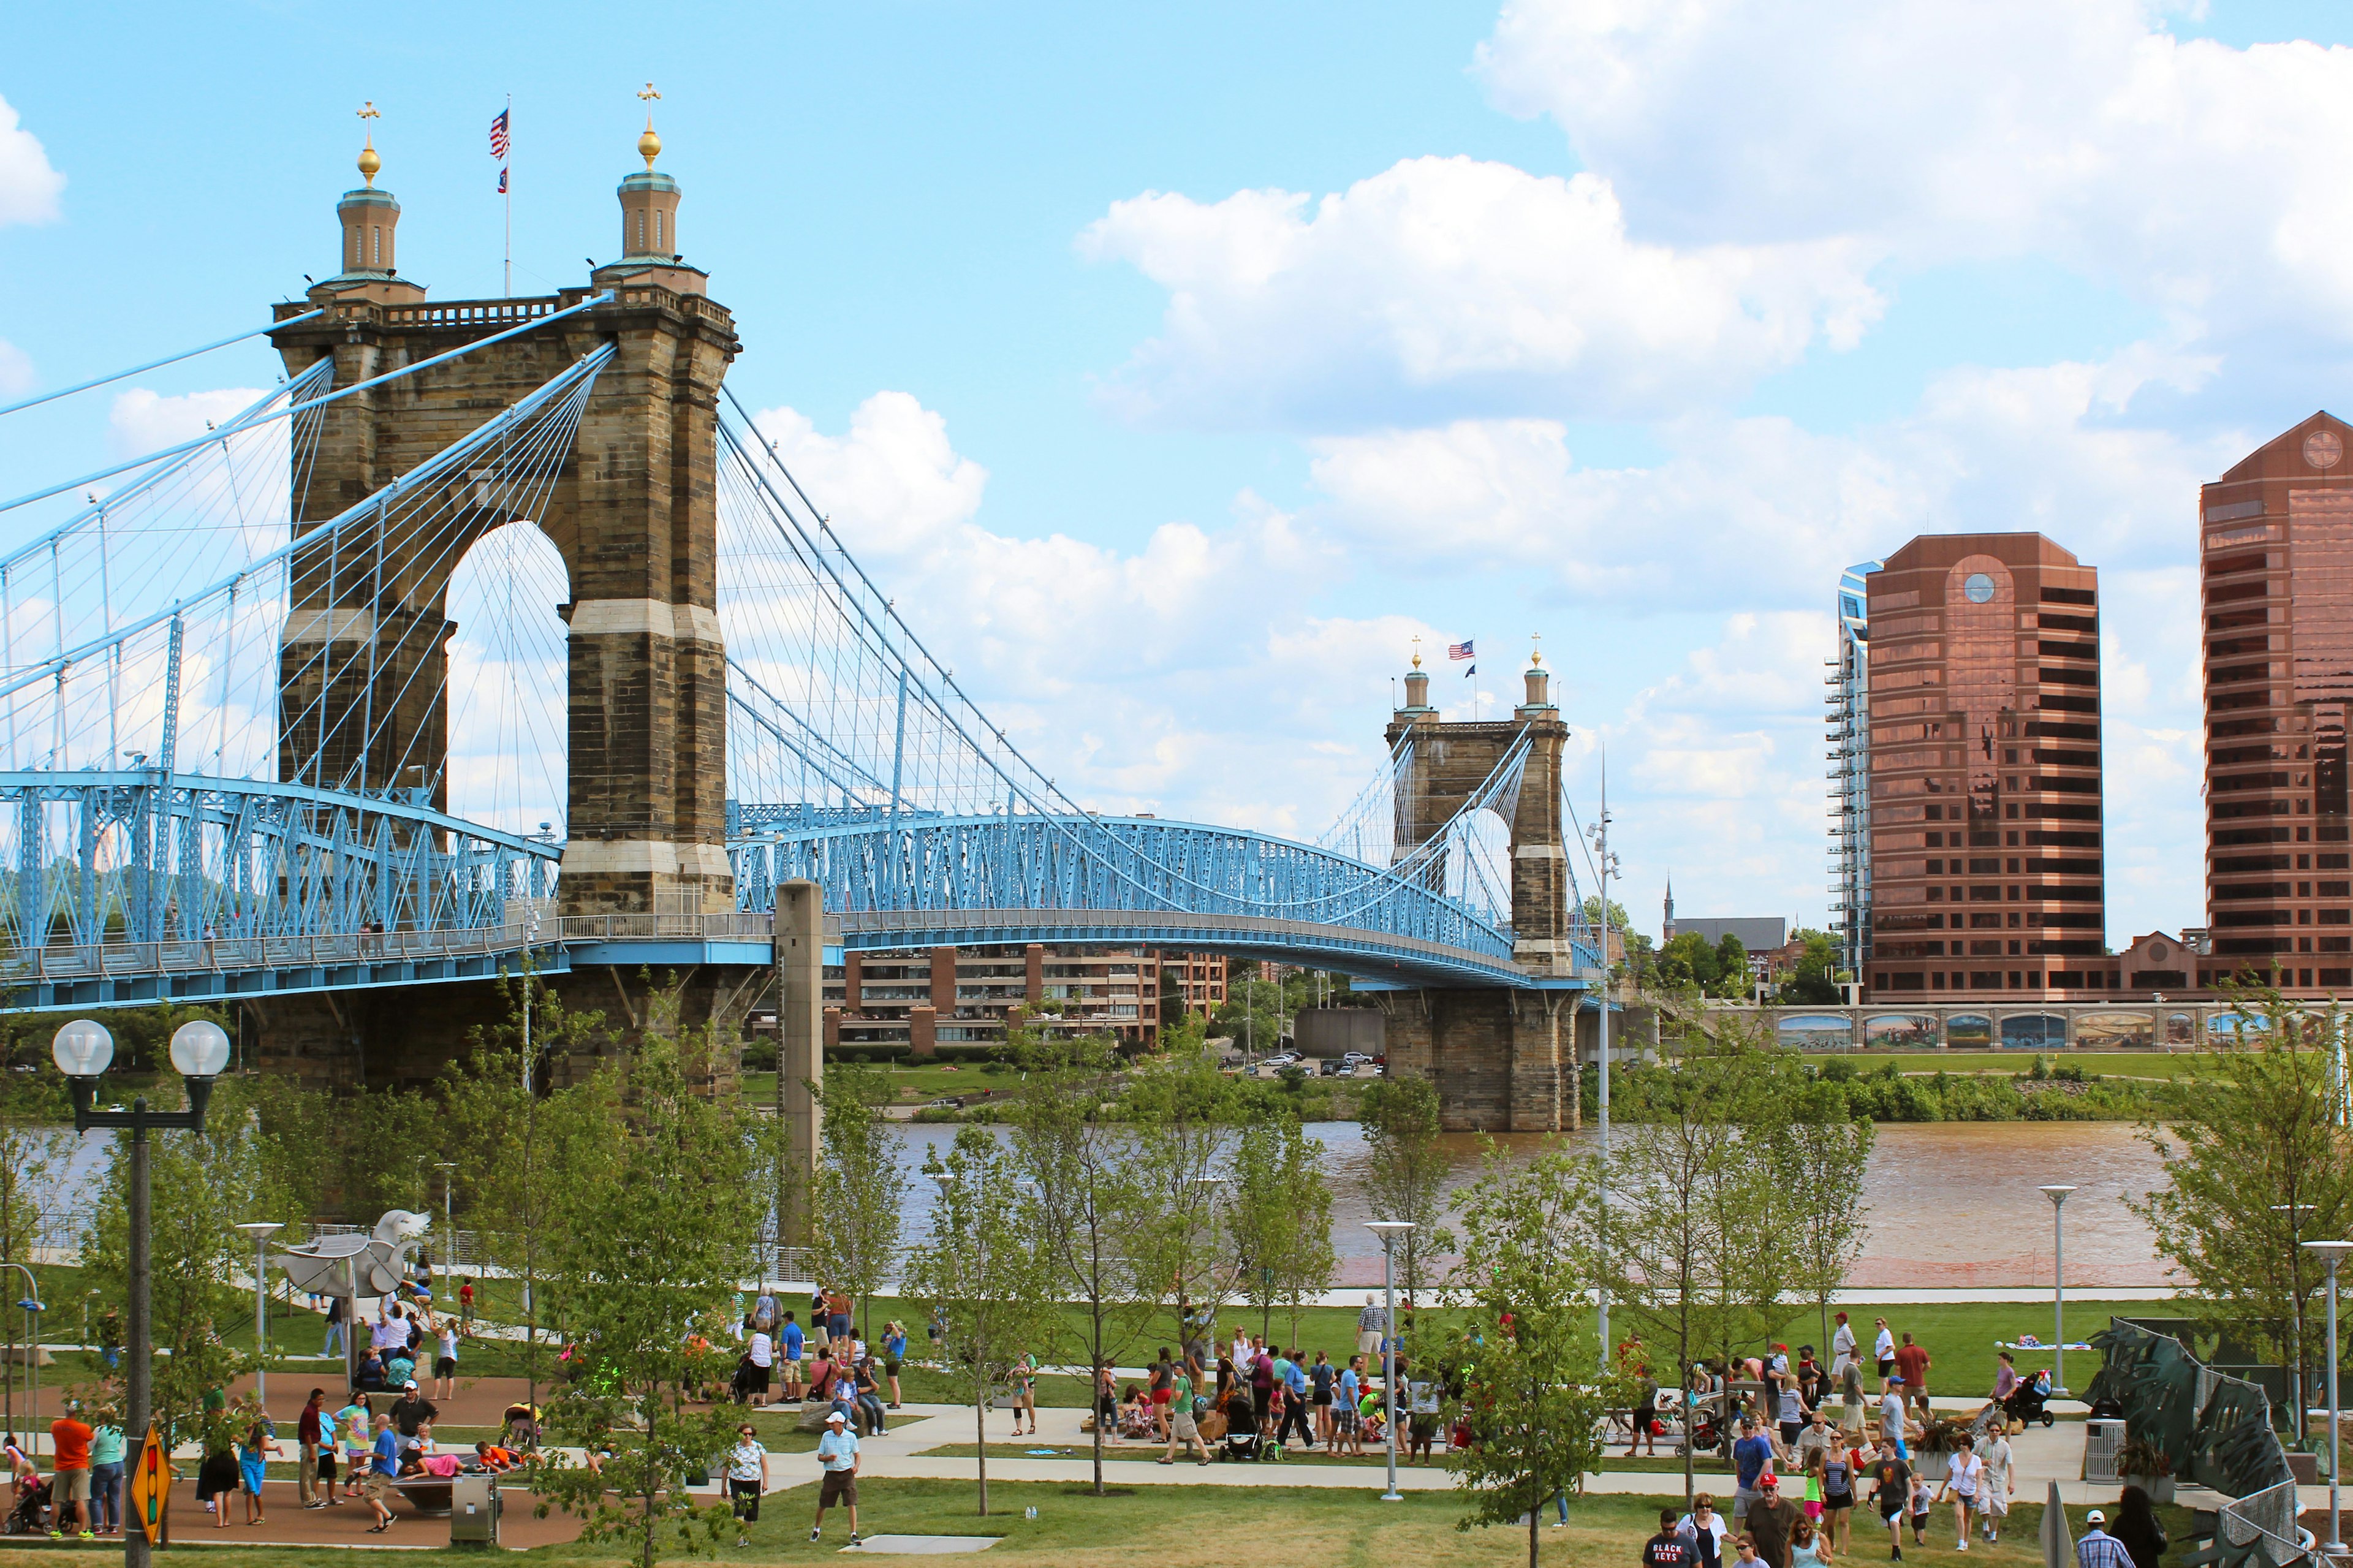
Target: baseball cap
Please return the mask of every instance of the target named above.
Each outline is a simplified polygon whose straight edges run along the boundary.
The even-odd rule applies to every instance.
[[[404,1382],[403,1390],[416,1390],[420,1385],[413,1379]]]
[[[1902,1377],[1898,1375],[1890,1377],[1888,1381],[1891,1386],[1904,1384],[1906,1381]]]
[[[826,1418],[828,1423],[846,1423],[846,1417],[843,1412],[836,1409],[829,1412]]]
[[[2103,1524],[2106,1521],[2104,1511],[2098,1509],[2093,1509],[2085,1516],[2086,1522],[2090,1524]]]

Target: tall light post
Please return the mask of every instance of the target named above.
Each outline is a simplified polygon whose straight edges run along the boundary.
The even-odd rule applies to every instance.
[[[266,1378],[267,1347],[267,1322],[266,1245],[269,1237],[284,1227],[282,1222],[245,1222],[235,1226],[253,1240],[256,1247],[255,1298],[256,1310],[256,1396],[267,1415]]]
[[[144,1462],[151,1422],[150,1264],[150,1169],[147,1135],[153,1130],[202,1131],[215,1080],[227,1063],[232,1045],[219,1026],[200,1019],[182,1026],[171,1038],[170,1060],[185,1079],[189,1109],[176,1112],[149,1111],[144,1096],[135,1098],[129,1112],[96,1110],[97,1088],[114,1054],[111,1033],[87,1018],[65,1024],[53,1038],[53,1058],[69,1082],[77,1133],[95,1129],[125,1130],[131,1136],[128,1249],[129,1291],[126,1360],[126,1436],[140,1447],[140,1464]],[[124,1545],[126,1568],[149,1568],[152,1546],[142,1521],[126,1521]],[[147,1490],[154,1525],[161,1526],[162,1487]]]
[[[2073,1184],[2046,1184],[2038,1188],[2053,1205],[2054,1219],[2054,1397],[2069,1396],[2063,1372],[2064,1348],[2063,1316],[2063,1203],[2068,1195],[2078,1189]]]
[[[23,1313],[30,1343],[26,1355],[28,1427],[37,1428],[37,1369],[39,1363],[38,1315],[45,1306],[38,1299],[37,1284],[29,1268],[21,1263],[8,1262],[0,1267],[16,1268],[26,1279],[26,1295],[16,1303]],[[14,1367],[5,1368],[6,1424],[10,1440],[15,1440],[13,1394],[15,1384]]]
[[[1598,1120],[1600,1151],[1598,1212],[1601,1233],[1604,1268],[1597,1288],[1599,1343],[1604,1370],[1610,1366],[1609,1294],[1607,1280],[1607,1226],[1610,1152],[1610,975],[1608,939],[1609,932],[1609,882],[1623,874],[1607,842],[1611,819],[1607,805],[1606,747],[1601,754],[1599,811],[1590,830],[1599,908],[1601,994],[1598,1022]]]
[[[436,1162],[436,1168],[442,1172],[444,1187],[445,1244],[444,1273],[446,1279],[454,1279],[456,1269],[453,1194],[455,1162]],[[453,1288],[445,1283],[444,1289]]]
[[[1375,1220],[1366,1225],[1379,1239],[1384,1248],[1384,1331],[1382,1347],[1383,1373],[1387,1415],[1385,1428],[1388,1487],[1380,1500],[1399,1501],[1403,1500],[1397,1487],[1397,1398],[1396,1353],[1397,1328],[1394,1289],[1394,1247],[1396,1240],[1414,1228],[1413,1221]]]
[[[2339,1437],[2341,1420],[2337,1364],[2338,1360],[2337,1275],[2343,1258],[2353,1249],[2353,1241],[2311,1241],[2301,1245],[2322,1258],[2327,1272],[2327,1393],[2328,1401],[2330,1458],[2328,1539],[2322,1551],[2332,1557],[2344,1555],[2340,1521]]]

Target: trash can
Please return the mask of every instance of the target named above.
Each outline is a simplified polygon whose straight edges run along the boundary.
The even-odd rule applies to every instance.
[[[450,1540],[452,1543],[496,1545],[500,1542],[499,1520],[501,1507],[497,1479],[494,1475],[462,1475],[453,1479],[450,1518]]]

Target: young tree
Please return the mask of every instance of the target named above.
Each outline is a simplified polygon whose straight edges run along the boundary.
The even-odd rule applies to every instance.
[[[1233,1250],[1220,1239],[1225,1208],[1217,1191],[1223,1180],[1219,1171],[1237,1096],[1234,1084],[1219,1071],[1198,1032],[1166,1031],[1166,1048],[1159,1058],[1136,1065],[1123,1103],[1133,1136],[1137,1173],[1148,1191],[1143,1218],[1130,1235],[1131,1250],[1138,1260],[1140,1290],[1152,1296],[1155,1316],[1163,1303],[1175,1312],[1179,1340],[1188,1343],[1206,1337],[1208,1326],[1237,1285]]]
[[[940,1187],[929,1237],[911,1254],[904,1288],[931,1303],[944,1324],[942,1349],[948,1373],[968,1389],[976,1417],[979,1514],[987,1515],[986,1414],[990,1394],[1006,1381],[1015,1363],[1048,1328],[1052,1314],[1034,1203],[1020,1198],[1015,1159],[985,1127],[963,1125],[944,1161],[935,1148],[928,1152],[923,1174]]]
[[[2198,1317],[2266,1346],[2295,1370],[2298,1411],[2308,1408],[2301,1372],[2315,1358],[2311,1324],[2316,1299],[2325,1289],[2326,1272],[2300,1242],[2344,1237],[2353,1230],[2353,1140],[2337,1116],[2337,1051],[2349,1021],[2335,1008],[2316,1019],[2270,991],[2242,999],[2241,1044],[2206,1044],[2190,1071],[2177,1079],[2159,1119],[2141,1131],[2163,1162],[2165,1186],[2125,1205],[2147,1223],[2189,1284],[2181,1297]]]
[[[1119,1091],[1119,1063],[1114,1043],[1104,1037],[1052,1037],[1008,1028],[1025,1075],[1009,1110],[1013,1159],[1029,1184],[1029,1215],[1049,1298],[1074,1303],[1080,1315],[1047,1314],[1046,1325],[1066,1359],[1094,1368],[1115,1364],[1141,1335],[1157,1308],[1157,1296],[1132,1247],[1135,1236],[1149,1234],[1155,1206],[1153,1186],[1136,1156],[1134,1134],[1112,1110]],[[1094,1489],[1103,1493],[1103,1422],[1092,1433]]]
[[[59,1188],[78,1141],[70,1127],[70,1108],[61,1076],[45,1063],[33,1073],[0,1073],[0,1263],[31,1265],[47,1217],[68,1207],[70,1195]],[[6,1331],[10,1365],[16,1356],[14,1321]]]
[[[731,1521],[724,1505],[702,1506],[687,1491],[687,1476],[729,1447],[730,1412],[717,1403],[698,1413],[688,1406],[687,1391],[721,1375],[725,1363],[708,1342],[728,1332],[738,1274],[752,1250],[748,1142],[740,1101],[697,1093],[713,1046],[706,1032],[679,1026],[675,990],[655,994],[642,1043],[596,1075],[596,1110],[601,1113],[604,1156],[557,1193],[544,1245],[551,1291],[579,1359],[576,1375],[550,1405],[551,1426],[561,1435],[591,1449],[611,1448],[601,1471],[545,1457],[533,1469],[542,1498],[586,1518],[583,1539],[625,1542],[640,1568],[651,1568],[670,1541],[689,1552],[712,1549]]]
[[[1581,1496],[1582,1476],[1598,1466],[1603,1451],[1602,1419],[1612,1390],[1594,1383],[1598,1357],[1589,1293],[1600,1279],[1592,1232],[1601,1202],[1596,1162],[1555,1149],[1516,1166],[1491,1147],[1483,1172],[1459,1197],[1464,1254],[1448,1281],[1447,1298],[1462,1314],[1462,1408],[1472,1439],[1457,1462],[1457,1486],[1472,1508],[1457,1528],[1510,1523],[1527,1516],[1529,1568],[1537,1564],[1539,1510],[1556,1497]]]
[[[1243,1292],[1261,1311],[1263,1329],[1275,1304],[1286,1305],[1290,1333],[1284,1343],[1296,1345],[1306,1300],[1330,1287],[1337,1266],[1331,1236],[1332,1192],[1320,1166],[1325,1146],[1308,1136],[1295,1118],[1274,1117],[1257,1120],[1244,1129],[1231,1157],[1233,1236]]]
[[[1359,1119],[1368,1154],[1364,1187],[1368,1208],[1376,1217],[1412,1222],[1397,1250],[1398,1283],[1409,1298],[1432,1280],[1431,1259],[1453,1251],[1453,1235],[1438,1224],[1449,1163],[1440,1141],[1440,1105],[1435,1087],[1424,1077],[1411,1074],[1375,1080],[1359,1096]]]
[[[1622,1140],[1613,1152],[1608,1271],[1613,1300],[1639,1332],[1662,1348],[1672,1348],[1675,1385],[1703,1351],[1727,1347],[1747,1327],[1742,1301],[1763,1205],[1770,1197],[1770,1171],[1732,1135],[1749,1095],[1747,1079],[1756,1063],[1738,1044],[1723,1045],[1694,1030],[1677,1046],[1666,1070],[1639,1074],[1630,1081],[1629,1121],[1641,1123],[1641,1136]],[[1693,1454],[1685,1445],[1686,1501],[1694,1492]]]
[[[1843,1287],[1870,1232],[1862,1181],[1875,1136],[1875,1124],[1867,1117],[1851,1117],[1845,1094],[1835,1085],[1817,1082],[1790,1087],[1794,1113],[1774,1129],[1768,1158],[1782,1201],[1781,1211],[1796,1231],[1806,1290],[1817,1304],[1822,1343],[1827,1348],[1831,1331],[1828,1303]]]
[[[838,1063],[828,1068],[825,1084],[812,1087],[820,1105],[820,1163],[817,1173],[810,1239],[813,1259],[820,1279],[850,1291],[867,1315],[867,1337],[871,1340],[871,1297],[887,1281],[901,1246],[901,1206],[911,1178],[897,1158],[899,1146],[881,1113],[892,1095],[885,1075],[871,1067]]]

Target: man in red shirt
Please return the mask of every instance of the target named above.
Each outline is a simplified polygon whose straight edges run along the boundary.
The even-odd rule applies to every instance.
[[[79,1402],[69,1402],[64,1415],[52,1424],[51,1432],[55,1459],[53,1481],[54,1525],[48,1533],[53,1540],[61,1538],[69,1511],[80,1540],[95,1539],[89,1526],[89,1504],[90,1497],[90,1448],[94,1435],[92,1427],[79,1418]]]
[[[1931,1364],[1931,1358],[1926,1350],[1915,1343],[1912,1332],[1905,1331],[1894,1354],[1897,1374],[1903,1377],[1906,1399],[1916,1399],[1926,1417],[1929,1405],[1926,1373]]]
[[[322,1440],[323,1389],[313,1388],[301,1414],[298,1426],[298,1441],[300,1455],[298,1476],[298,1498],[302,1507],[308,1509],[328,1506],[319,1496],[319,1450]]]

